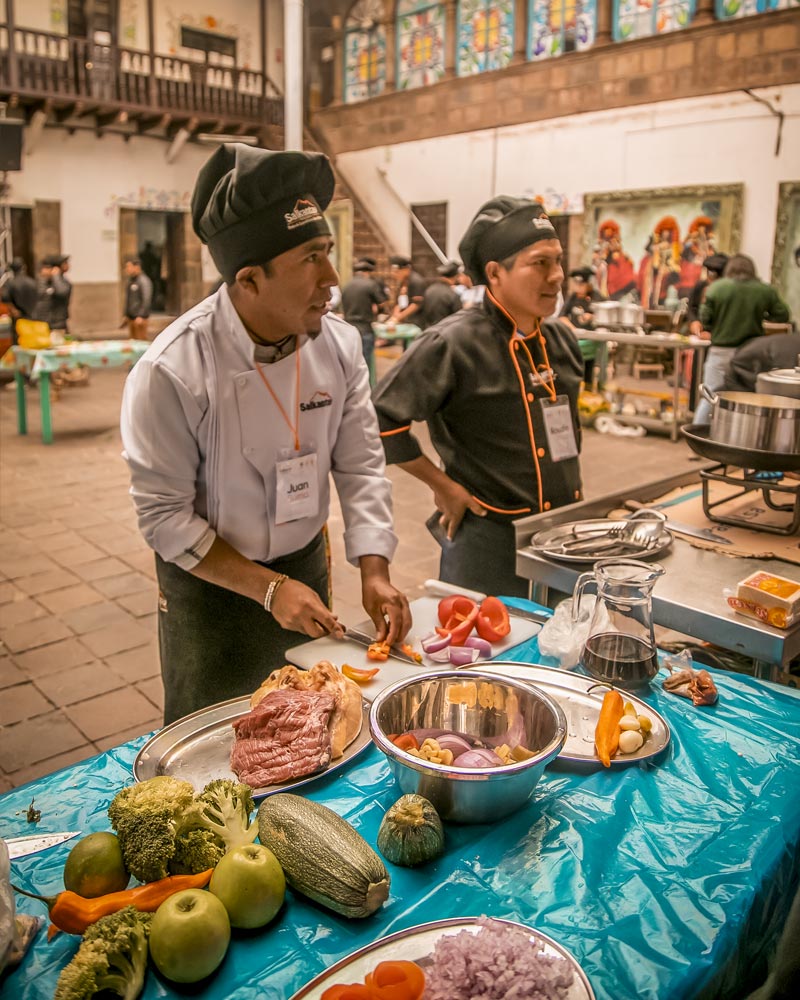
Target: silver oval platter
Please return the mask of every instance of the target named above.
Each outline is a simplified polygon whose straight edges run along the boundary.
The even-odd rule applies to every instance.
[[[232,725],[234,720],[250,711],[250,695],[215,704],[172,723],[156,733],[139,751],[132,766],[135,780],[140,781],[159,775],[168,775],[188,781],[200,791],[209,780],[217,778],[235,778],[230,766],[230,756],[234,735]],[[279,791],[287,791],[334,772],[348,763],[371,744],[368,721],[370,704],[362,698],[362,727],[356,739],[346,747],[343,755],[323,770],[279,784],[253,790],[254,798],[259,799]]]
[[[582,563],[593,562],[598,559],[620,557],[641,559],[654,557],[665,551],[672,545],[673,539],[672,533],[664,529],[653,544],[648,547],[631,543],[621,543],[613,548],[606,547],[609,532],[613,529],[620,529],[631,523],[623,519],[616,520],[607,518],[565,523],[539,532],[531,538],[530,547],[537,554],[556,560],[574,563]],[[569,552],[569,543],[576,542],[585,538],[587,547],[579,553]],[[598,547],[596,551],[588,547],[588,543],[592,538],[596,538]]]
[[[336,984],[363,982],[367,973],[371,972],[379,962],[386,960],[401,960],[414,961],[424,969],[431,964],[430,959],[436,944],[443,937],[465,931],[476,934],[480,931],[479,918],[472,917],[436,921],[415,926],[380,939],[344,958],[316,977],[292,996],[289,1000],[319,1000],[326,989]],[[596,1000],[596,996],[586,975],[573,955],[555,940],[537,930],[513,921],[498,920],[495,922],[526,930],[531,936],[531,945],[536,948],[537,938],[543,955],[564,959],[572,967],[573,979],[566,1000]]]
[[[556,761],[603,767],[595,751],[594,736],[604,695],[609,688],[588,677],[560,669],[509,661],[485,661],[475,665],[483,672],[526,681],[543,690],[559,703],[567,719],[567,740]],[[613,768],[623,767],[649,760],[663,753],[670,743],[671,733],[666,720],[649,705],[634,695],[621,690],[623,700],[632,702],[638,714],[647,716],[652,724],[652,729],[641,748],[630,754],[619,754],[610,760]]]

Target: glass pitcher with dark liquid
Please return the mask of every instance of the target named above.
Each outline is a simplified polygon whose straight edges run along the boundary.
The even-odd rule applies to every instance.
[[[589,634],[580,660],[590,675],[601,681],[630,690],[647,687],[658,670],[652,615],[652,592],[657,579],[665,573],[662,565],[621,558],[597,561],[593,571],[582,574],[576,582],[573,598],[573,619],[577,620],[581,598],[587,587],[595,585],[597,600],[590,625]]]

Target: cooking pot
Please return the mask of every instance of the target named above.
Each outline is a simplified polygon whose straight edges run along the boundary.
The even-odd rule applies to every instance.
[[[614,301],[604,301],[592,303],[591,309],[594,319],[594,327],[615,326],[620,322],[619,317],[619,312],[620,304]]]
[[[634,303],[620,303],[618,306],[618,323],[625,326],[633,326],[642,325],[644,321],[644,309],[640,306]]]
[[[712,407],[712,413],[709,438],[714,441],[744,449],[753,449],[784,454],[800,454],[800,401],[779,395],[730,391],[715,393],[702,384],[699,391]]]
[[[757,375],[756,387],[758,392],[800,399],[800,355],[798,355],[797,366],[792,369],[777,369],[766,372],[762,372]]]

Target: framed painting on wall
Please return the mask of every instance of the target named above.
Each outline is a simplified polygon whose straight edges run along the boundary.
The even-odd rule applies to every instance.
[[[672,307],[688,295],[701,276],[704,258],[716,252],[731,254],[740,250],[744,185],[733,184],[682,187],[586,194],[584,201],[584,260],[594,266],[597,274],[596,283],[602,294],[613,299],[639,302],[647,308]]]
[[[780,183],[775,241],[772,261],[771,282],[777,289],[790,308],[792,318],[796,321],[800,319],[800,182]]]

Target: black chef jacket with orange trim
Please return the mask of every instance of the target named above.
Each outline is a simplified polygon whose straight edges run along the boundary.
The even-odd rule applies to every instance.
[[[482,307],[459,312],[427,330],[379,383],[373,395],[387,460],[391,464],[413,461],[423,453],[410,428],[411,421],[427,421],[432,442],[448,476],[468,490],[487,510],[487,516],[500,522],[568,504],[582,499],[579,458],[552,461],[546,434],[541,400],[550,399],[547,389],[533,372],[525,350],[513,344],[521,338],[503,312],[486,296]],[[542,323],[544,349],[537,334],[525,338],[536,368],[545,369],[545,351],[554,374],[555,393],[568,397],[578,448],[582,442],[576,405],[585,365],[574,333],[564,324],[552,321]],[[512,350],[518,359],[519,374],[512,359]]]

